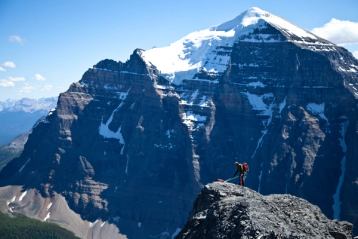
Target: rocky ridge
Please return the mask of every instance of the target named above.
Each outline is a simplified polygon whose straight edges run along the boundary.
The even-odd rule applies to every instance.
[[[311,204],[305,200],[291,195],[272,195],[264,196],[250,189],[229,183],[213,183],[205,186],[196,200],[191,216],[184,228],[176,238],[178,239],[191,238],[258,238],[262,239],[267,238],[292,238],[333,238],[340,239],[347,238],[352,238],[352,226],[349,222],[332,221],[325,216],[318,207]]]

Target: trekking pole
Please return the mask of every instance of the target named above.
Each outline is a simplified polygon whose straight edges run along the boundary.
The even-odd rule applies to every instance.
[[[229,182],[239,177],[240,176],[237,176],[224,180],[224,182]]]

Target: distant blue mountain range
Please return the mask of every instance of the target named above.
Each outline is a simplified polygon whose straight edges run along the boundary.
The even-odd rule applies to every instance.
[[[0,146],[8,143],[17,136],[30,130],[37,120],[38,120],[49,112],[53,107],[54,109],[56,105],[57,97],[52,97],[48,98],[43,98],[37,99],[23,98],[19,100],[12,100],[0,101]]]

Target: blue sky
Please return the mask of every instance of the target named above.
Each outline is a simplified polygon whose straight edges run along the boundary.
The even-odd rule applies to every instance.
[[[312,1],[264,0],[259,1],[229,0],[212,1],[208,0],[187,0],[175,1],[161,0],[141,1],[137,0],[125,1],[90,1],[78,0],[74,1],[44,0],[0,0],[0,100],[10,98],[54,96],[67,89],[70,83],[80,80],[83,73],[90,67],[102,59],[108,58],[125,61],[136,47],[146,49],[156,46],[164,46],[193,31],[222,23],[233,18],[251,6],[259,7],[283,18],[303,28],[310,30],[331,23],[321,30],[333,39],[341,40],[336,22],[331,22],[332,18],[338,19],[338,23],[353,30],[342,37],[353,34],[343,45],[353,52],[358,50],[358,38],[355,34],[358,30],[358,0],[316,0]]]

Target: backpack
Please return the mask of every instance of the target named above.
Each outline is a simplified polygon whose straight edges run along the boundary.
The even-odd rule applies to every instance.
[[[246,163],[243,163],[242,167],[244,172],[245,172],[249,171],[249,167],[248,163],[244,162]]]

